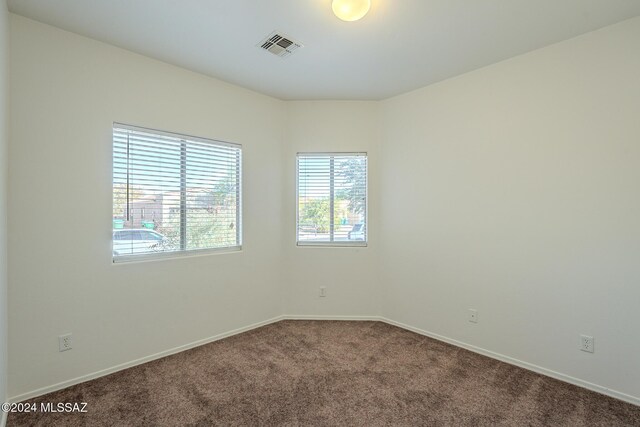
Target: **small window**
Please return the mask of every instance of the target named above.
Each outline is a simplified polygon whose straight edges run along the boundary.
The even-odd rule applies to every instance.
[[[216,250],[236,250],[241,248],[241,146],[234,144],[117,124],[113,126],[113,262]]]
[[[306,245],[367,246],[367,153],[298,153],[297,158],[297,245]]]

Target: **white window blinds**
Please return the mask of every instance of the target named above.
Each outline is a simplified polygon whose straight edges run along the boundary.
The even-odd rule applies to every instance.
[[[297,245],[338,245],[365,246],[367,241],[367,153],[297,153]]]
[[[223,249],[239,249],[241,245],[241,146],[234,144],[117,124],[113,126],[113,262],[142,258],[173,255],[177,253]]]

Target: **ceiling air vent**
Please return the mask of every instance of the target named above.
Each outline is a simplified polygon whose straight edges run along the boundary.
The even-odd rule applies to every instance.
[[[283,58],[290,56],[296,49],[303,47],[301,43],[297,42],[280,32],[274,31],[261,42],[257,46],[273,54]]]

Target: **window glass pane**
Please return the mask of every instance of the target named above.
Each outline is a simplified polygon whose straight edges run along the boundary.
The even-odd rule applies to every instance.
[[[114,126],[113,141],[113,226],[115,230],[113,248],[114,262],[118,257],[222,248],[235,248],[241,246],[241,196],[241,150],[238,145],[125,126]]]
[[[237,158],[236,153],[219,152],[213,153],[216,159],[214,163],[202,161],[209,151],[209,147],[198,145],[194,145],[187,148],[187,205],[187,249],[194,249],[234,245],[237,238],[237,210],[238,206],[237,193],[239,183]]]
[[[330,177],[329,173],[330,157],[300,157],[298,165],[298,210],[299,214],[298,223],[298,241],[310,241],[329,240],[330,226]]]
[[[366,240],[364,230],[366,210],[366,196],[367,170],[366,157],[355,157],[339,157],[335,159],[335,219],[336,223],[334,240],[339,241],[362,241]]]
[[[298,197],[297,240],[299,244],[362,244],[366,243],[367,172],[367,154],[314,154],[299,154],[297,158],[297,185]]]

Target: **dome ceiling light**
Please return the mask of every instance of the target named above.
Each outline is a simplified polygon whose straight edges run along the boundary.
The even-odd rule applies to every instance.
[[[332,9],[335,15],[340,19],[344,21],[356,21],[364,17],[369,11],[371,4],[371,0],[332,0]]]

